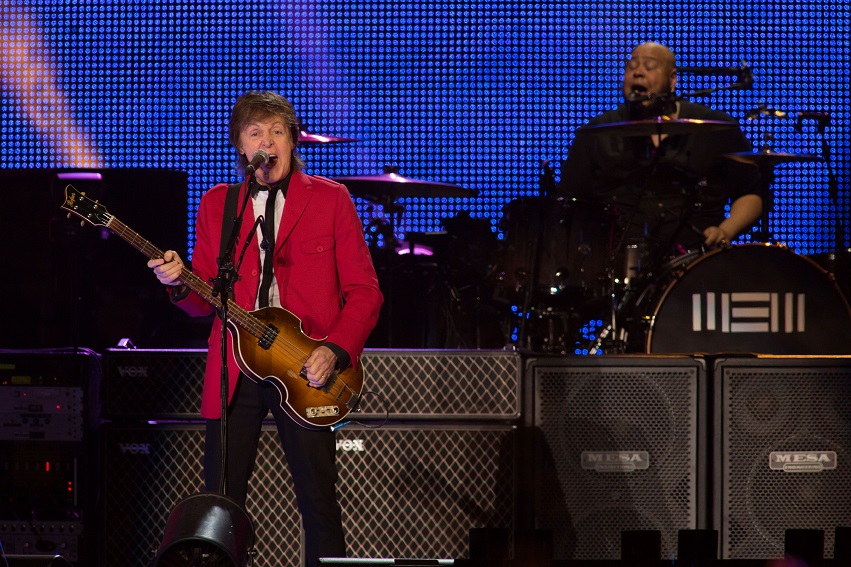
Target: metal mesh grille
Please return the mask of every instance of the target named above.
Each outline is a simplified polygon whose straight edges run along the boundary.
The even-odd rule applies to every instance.
[[[146,567],[161,539],[169,514],[180,499],[203,490],[202,465],[204,430],[202,425],[170,425],[166,426],[138,426],[104,427],[102,444],[104,460],[102,513],[103,537],[101,542],[102,564],[112,567]],[[251,481],[247,506],[249,515],[254,522],[257,554],[256,567],[278,567],[282,565],[297,565],[300,555],[300,526],[293,493],[286,489],[289,481],[274,427],[265,427],[261,438],[256,471]]]
[[[426,426],[388,427],[376,430],[344,429],[338,435],[340,479],[338,486],[350,555],[361,558],[378,557],[416,557],[455,558],[468,556],[468,530],[480,527],[514,527],[514,472],[515,436],[513,428],[506,426]],[[357,440],[363,441],[364,450],[345,450],[347,440],[351,449],[358,446]]]
[[[387,409],[393,417],[443,418],[507,419],[519,416],[520,357],[517,353],[476,351],[398,351],[367,350],[362,357],[365,383],[364,391],[376,392],[379,396],[364,396],[359,419],[383,418]],[[102,392],[104,418],[112,419],[198,419],[206,356],[205,350],[127,350],[111,349],[105,356],[107,370]]]
[[[621,360],[588,366],[540,362],[532,365],[535,411],[534,425],[538,427],[535,448],[536,522],[538,528],[554,530],[554,557],[562,559],[620,559],[621,530],[657,530],[662,533],[662,557],[671,557],[676,551],[678,530],[695,528],[697,520],[697,433],[696,428],[699,364],[691,359],[673,360],[654,367]],[[582,452],[613,453],[646,451],[649,455],[649,468],[630,472],[602,472],[582,468]]]
[[[833,555],[835,527],[851,525],[851,471],[848,467],[851,445],[851,359],[829,360],[779,360],[727,361],[720,364],[723,403],[722,444],[723,479],[721,525],[722,554],[724,558],[761,559],[783,557],[785,529],[823,529],[825,534],[825,557]],[[833,450],[837,455],[837,469],[819,472],[795,473],[769,469],[769,455],[773,452],[800,452],[821,453]]]
[[[445,417],[479,419],[509,419],[519,416],[519,390],[521,367],[519,354],[499,351],[384,351],[375,349],[366,351],[362,357],[365,379],[365,391],[372,391],[382,396],[365,396],[362,402],[363,417],[383,417],[386,408],[394,419],[416,416],[420,418]]]
[[[111,420],[197,419],[200,415],[200,405],[207,350],[143,350],[108,349],[104,356],[106,368],[101,395],[103,416]]]
[[[512,427],[435,426],[399,426],[373,430],[351,426],[338,432],[338,488],[350,556],[357,557],[459,557],[467,555],[468,529],[476,527],[513,527],[513,504],[515,436]],[[152,549],[159,545],[170,511],[180,499],[202,490],[203,426],[195,425],[103,427],[104,466],[102,564],[112,567],[146,567]],[[262,434],[256,469],[250,487],[247,508],[256,528],[256,567],[298,566],[301,551],[300,522],[288,470],[273,426],[265,426]]]

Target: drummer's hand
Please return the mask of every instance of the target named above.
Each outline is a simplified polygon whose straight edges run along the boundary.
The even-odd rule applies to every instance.
[[[162,258],[155,258],[148,261],[147,266],[152,269],[157,278],[162,284],[172,286],[179,286],[183,283],[180,278],[184,265],[182,260],[176,252],[169,250],[164,253]]]
[[[710,226],[703,231],[705,238],[705,244],[710,247],[723,246],[729,245],[731,240],[729,235],[724,230],[717,226]]]

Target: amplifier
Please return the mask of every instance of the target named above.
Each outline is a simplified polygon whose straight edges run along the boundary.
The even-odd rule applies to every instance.
[[[389,419],[442,419],[486,421],[516,419],[520,414],[520,390],[522,370],[521,357],[517,352],[473,350],[397,350],[367,349],[362,358],[365,382],[364,392],[375,392],[375,396],[367,394],[363,396],[358,419],[380,419],[389,414]]]
[[[362,356],[365,386],[359,413],[352,416],[358,419],[404,419],[485,421],[515,419],[519,416],[522,365],[519,353],[500,351],[444,350],[397,350],[367,349]],[[101,397],[104,418],[112,420],[166,420],[199,418],[206,350],[190,349],[180,350],[108,349],[104,355],[105,371]]]
[[[836,526],[851,526],[851,356],[760,356],[756,358],[720,358],[715,363],[715,406],[717,429],[715,442],[714,523],[720,533],[722,559],[768,559],[784,557],[787,529],[823,530],[824,534],[824,556],[832,558],[837,542],[833,540]]]
[[[662,557],[675,556],[679,530],[699,528],[707,521],[700,500],[706,478],[699,472],[704,460],[705,431],[699,419],[707,404],[705,367],[702,361],[683,356],[609,356],[601,357],[558,357],[531,359],[527,365],[528,409],[523,421],[530,425],[531,439],[525,446],[532,454],[525,459],[535,468],[526,489],[533,494],[535,528],[554,531],[554,558],[568,560],[615,560],[621,558],[621,532],[635,530],[660,531]],[[518,501],[528,500],[519,494]]]
[[[369,428],[351,424],[337,432],[338,491],[349,552],[352,557],[459,557],[467,555],[469,529],[485,527],[514,528],[514,507],[516,431],[511,425],[479,425],[411,424]],[[146,567],[160,542],[169,512],[180,499],[202,490],[203,425],[185,422],[177,424],[106,424],[102,429],[102,476],[100,564],[112,567]],[[247,510],[255,525],[257,567],[273,567],[298,564],[301,553],[301,527],[288,469],[274,425],[264,425],[255,471],[249,486]]]
[[[70,561],[75,562],[80,559],[80,540],[83,534],[83,526],[81,522],[71,521],[36,521],[8,520],[0,519],[0,539],[3,543],[3,550],[10,555],[19,555],[22,562],[24,557],[33,559],[37,556],[45,554],[57,554]],[[50,565],[50,563],[25,563],[36,565]]]
[[[203,349],[107,349],[104,354],[104,377],[101,393],[102,414],[106,420],[166,420],[199,418],[207,351]]]
[[[3,442],[0,446],[0,472],[3,480],[0,484],[0,517],[21,517],[28,518],[34,515],[43,520],[62,520],[79,515],[85,502],[80,488],[86,488],[93,479],[86,476],[89,464],[90,455],[84,443],[50,442],[29,443]]]

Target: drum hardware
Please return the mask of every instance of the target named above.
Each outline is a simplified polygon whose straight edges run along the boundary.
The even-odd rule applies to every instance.
[[[766,166],[772,167],[782,163],[802,163],[807,162],[824,161],[821,156],[810,154],[794,154],[790,153],[776,152],[767,147],[763,147],[759,151],[753,152],[741,152],[725,154],[726,158],[743,163],[757,165],[761,167]]]
[[[832,202],[834,219],[834,251],[839,252],[847,249],[844,239],[844,235],[847,231],[848,216],[847,212],[842,210],[839,195],[838,181],[832,165],[831,150],[825,132],[831,121],[830,113],[822,112],[805,111],[799,113],[796,122],[796,128],[799,132],[803,131],[802,125],[804,121],[815,121],[820,139],[821,151],[828,175],[828,195]]]
[[[451,184],[406,178],[400,175],[398,166],[384,165],[382,174],[370,176],[345,176],[331,178],[345,185],[351,194],[382,206],[384,213],[388,215],[388,219],[373,219],[367,226],[367,235],[371,229],[375,236],[371,250],[376,257],[383,256],[387,263],[387,277],[382,286],[385,299],[383,309],[386,316],[386,343],[381,346],[393,347],[394,334],[393,323],[395,310],[394,305],[394,284],[395,272],[401,263],[398,253],[400,242],[396,235],[397,220],[405,211],[404,206],[396,202],[399,198],[420,197],[474,197],[478,192]],[[384,246],[377,246],[379,236],[383,238]],[[418,257],[417,254],[405,259],[406,263]],[[351,141],[340,138],[325,143],[331,143],[339,141]]]
[[[591,297],[601,297],[606,286],[605,269],[610,247],[608,242],[611,226],[611,211],[600,204],[553,196],[537,196],[516,198],[504,207],[501,227],[505,235],[498,247],[492,303],[501,305],[510,342],[523,348],[533,348],[529,345],[552,344],[548,337],[547,318],[555,318],[559,327],[564,317],[552,313],[570,314],[570,329],[579,329],[577,313],[587,310]]]

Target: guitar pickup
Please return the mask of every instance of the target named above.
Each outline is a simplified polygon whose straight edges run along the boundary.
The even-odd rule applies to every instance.
[[[305,409],[307,418],[329,417],[338,416],[340,415],[340,411],[339,406],[318,406],[316,407],[308,407]]]
[[[264,331],[263,335],[258,339],[258,345],[265,350],[267,350],[271,347],[279,333],[279,329],[273,325],[269,324]]]

